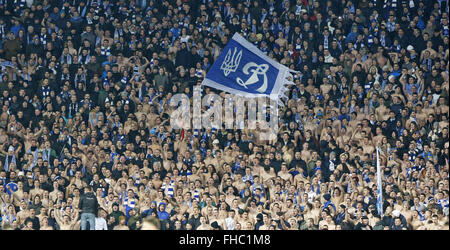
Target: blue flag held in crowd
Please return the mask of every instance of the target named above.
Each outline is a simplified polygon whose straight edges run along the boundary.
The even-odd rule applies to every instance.
[[[377,161],[376,159],[377,169],[377,210],[379,215],[382,216],[383,216],[383,203],[382,188],[381,169],[379,155],[379,148],[376,148],[376,153]]]
[[[293,85],[294,83],[287,79],[292,76],[291,72],[296,72],[275,61],[260,50],[237,33],[235,33],[231,40],[227,44],[210,69],[202,83],[202,85],[211,87],[234,94],[246,97],[268,97],[273,100],[279,100],[283,97],[285,97],[286,85]]]
[[[11,191],[10,191],[11,189],[14,193],[15,192],[18,190],[18,186],[15,182],[11,182],[6,185],[7,186],[6,193],[7,191],[8,195],[11,195]]]

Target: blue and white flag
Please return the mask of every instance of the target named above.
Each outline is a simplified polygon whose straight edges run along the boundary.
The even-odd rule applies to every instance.
[[[379,215],[382,216],[383,216],[383,205],[382,188],[381,169],[379,155],[379,149],[377,146],[376,150],[376,154],[377,160],[376,159],[377,169],[377,210]]]
[[[287,98],[284,91],[287,91],[286,85],[293,85],[294,83],[287,79],[292,76],[291,72],[296,72],[291,70],[287,67],[275,61],[261,51],[259,49],[237,33],[235,33],[231,40],[227,44],[210,69],[201,85],[207,86],[230,93],[246,97],[268,97],[273,100],[280,100],[282,97]]]
[[[15,182],[11,182],[9,183],[5,186],[10,187],[6,189],[6,192],[9,194],[7,195],[11,195],[12,194],[10,190],[13,190],[11,191],[16,192],[18,190],[18,186]]]

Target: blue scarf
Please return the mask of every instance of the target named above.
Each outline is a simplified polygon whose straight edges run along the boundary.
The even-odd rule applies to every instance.
[[[26,1],[24,0],[17,0],[19,1],[15,1],[14,6],[17,7],[23,8],[25,5]]]
[[[46,45],[47,41],[47,34],[42,34],[44,35],[40,34],[39,37],[40,41],[42,45]]]
[[[42,157],[44,161],[47,160],[50,164],[51,150],[52,149],[44,149],[42,153]]]
[[[164,182],[161,188],[166,192],[166,188],[167,190],[167,194],[172,197],[174,197],[174,185],[175,181],[174,180],[170,180],[172,181],[168,184],[165,183],[167,182]]]
[[[5,25],[1,25],[0,28],[0,39],[4,40],[2,39],[6,38],[5,27],[6,27]]]
[[[42,86],[42,94],[43,98],[45,98],[50,95],[50,87],[48,86]]]
[[[37,147],[34,153],[34,157],[32,166],[34,167],[34,166],[37,161],[38,155],[38,151],[39,151]],[[31,147],[27,150],[27,154],[31,154],[32,153],[31,151]]]
[[[5,158],[4,167],[4,169],[7,173],[9,169],[9,163],[10,165],[9,158],[11,156],[7,155]],[[14,153],[12,156],[11,163],[14,163],[17,167],[16,162],[16,158]]]
[[[101,46],[101,55],[105,55],[107,56],[111,55],[110,47],[105,48],[104,46]]]

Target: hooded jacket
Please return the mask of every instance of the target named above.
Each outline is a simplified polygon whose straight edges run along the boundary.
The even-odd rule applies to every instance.
[[[168,214],[165,210],[166,208],[166,204],[163,202],[161,202],[158,207],[158,213],[157,211],[158,217],[161,220],[166,220],[170,217],[169,212]],[[159,207],[162,206],[163,206],[164,210],[163,211],[159,211]]]
[[[259,227],[263,225],[264,225],[263,218],[263,216],[260,212],[256,217],[257,222],[256,222],[255,226],[255,230],[259,230]]]
[[[141,218],[141,216],[137,215],[133,216],[132,216],[128,219],[127,223],[128,227],[132,230],[136,230],[136,222],[140,220]]]
[[[79,208],[82,209],[82,213],[90,213],[95,214],[97,213],[98,205],[97,199],[93,192],[88,192],[82,196],[79,202]]]
[[[150,215],[154,212],[157,213],[157,203],[156,201],[152,201],[152,205],[154,205],[154,208],[149,208],[149,209],[142,212],[141,216],[144,218],[148,216],[152,216]]]

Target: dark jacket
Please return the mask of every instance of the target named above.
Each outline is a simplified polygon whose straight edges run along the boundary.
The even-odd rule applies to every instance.
[[[98,204],[97,199],[93,192],[90,192],[85,194],[81,197],[78,208],[82,209],[82,213],[88,213],[97,214]]]
[[[38,217],[34,216],[33,218],[29,217],[26,218],[25,223],[29,222],[28,221],[28,220],[31,221],[32,221],[32,226],[33,230],[39,230],[40,228],[40,222]]]

